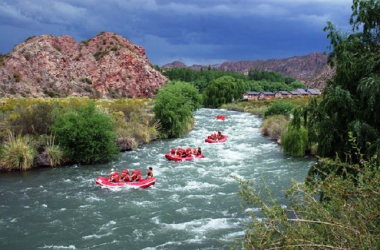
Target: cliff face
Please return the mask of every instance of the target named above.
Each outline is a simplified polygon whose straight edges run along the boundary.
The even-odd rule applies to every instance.
[[[0,58],[0,97],[20,96],[29,97],[40,97],[81,96],[100,97],[104,98],[111,97],[152,97],[156,92],[168,79],[152,66],[145,54],[145,49],[114,33],[103,32],[88,40],[78,43],[72,38],[68,36],[57,37],[50,35],[44,35],[30,38],[18,45],[8,54]]]
[[[250,69],[269,70],[279,72],[284,75],[293,77],[298,80],[305,83],[308,87],[313,88],[323,89],[327,80],[333,75],[334,71],[327,64],[328,55],[324,53],[314,52],[305,56],[298,56],[282,59],[278,59],[250,61],[241,61],[231,62],[231,61],[216,65],[212,65],[211,67],[217,70],[233,71],[247,73]],[[206,69],[210,66],[206,65],[194,65],[187,67],[195,70]],[[164,65],[163,68],[183,67],[179,62]]]

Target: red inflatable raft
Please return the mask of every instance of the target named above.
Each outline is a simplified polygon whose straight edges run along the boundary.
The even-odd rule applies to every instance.
[[[168,160],[179,162],[182,161],[191,161],[195,158],[204,158],[204,155],[203,154],[197,155],[193,155],[185,157],[181,157],[175,154],[171,154],[170,152],[168,153],[166,153],[165,156]]]
[[[218,120],[223,120],[223,122],[226,118],[226,116],[224,115],[217,115],[216,118]]]
[[[227,137],[226,135],[222,135],[222,138],[220,139],[213,139],[209,138],[205,139],[205,142],[212,143],[219,143],[227,141]]]
[[[128,186],[138,188],[146,188],[150,186],[155,184],[155,178],[144,179],[138,182],[126,182],[122,181],[116,182],[112,182],[106,177],[98,177],[95,182],[96,182],[97,185],[104,187],[121,187]]]

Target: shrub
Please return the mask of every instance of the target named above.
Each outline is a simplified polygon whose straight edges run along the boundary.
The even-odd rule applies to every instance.
[[[298,129],[293,129],[289,131],[281,137],[282,151],[293,156],[304,156],[307,148],[308,138],[308,133],[306,129],[302,128]]]
[[[12,133],[9,133],[9,137],[7,141],[2,148],[1,153],[1,157],[0,162],[3,167],[8,170],[20,170],[24,171],[31,168],[34,160],[34,158],[37,154],[36,150],[31,146],[31,141],[30,137],[26,136],[22,137],[20,134],[15,137]]]
[[[287,117],[283,115],[274,115],[264,120],[264,121],[261,127],[261,132],[264,136],[268,136],[272,139],[276,140],[280,139],[282,135],[286,130],[286,128],[288,121]]]
[[[45,148],[45,150],[48,156],[49,160],[50,166],[54,167],[60,165],[63,160],[64,153],[62,149],[61,149],[59,145],[47,145]]]
[[[67,156],[73,161],[86,164],[100,162],[104,162],[109,160],[116,156],[119,150],[116,145],[116,134],[112,117],[96,108],[94,102],[89,103],[76,109],[75,108],[63,114],[58,116],[57,120],[53,125],[51,129],[55,134],[58,142],[63,148]]]
[[[182,82],[173,82],[158,91],[155,101],[154,112],[160,124],[163,134],[168,137],[178,137],[182,136],[189,131],[189,127],[193,124],[193,112],[200,107],[201,100],[201,96],[196,88],[189,84]]]
[[[54,105],[47,103],[39,103],[37,104],[32,104],[29,106],[23,106],[21,105],[17,106],[10,116],[8,116],[7,121],[8,125],[12,132],[16,134],[23,134],[21,135],[30,134],[37,135],[42,134],[46,134],[50,133],[49,128],[53,123],[53,117],[52,113]]]
[[[290,115],[292,110],[296,107],[293,103],[287,101],[279,100],[280,101],[276,101],[271,105],[269,107],[265,113],[264,112],[264,117],[268,117],[274,115]]]
[[[21,74],[19,72],[15,72],[14,71],[13,76],[15,80],[15,82],[20,82],[21,80]]]
[[[265,191],[256,189],[256,185],[251,181],[245,181],[235,178],[241,185],[240,194],[243,201],[243,208],[247,208],[246,228],[244,238],[237,241],[236,249],[375,249],[379,249],[380,235],[379,219],[380,197],[380,175],[379,166],[376,159],[366,159],[360,153],[360,149],[356,148],[354,154],[359,156],[361,164],[343,163],[338,159],[334,160],[328,159],[320,159],[319,164],[315,165],[309,179],[314,179],[313,175],[323,177],[311,182],[301,183],[292,180],[291,187],[287,193],[288,204],[274,200],[269,189]],[[353,153],[347,152],[348,159],[352,159]]]

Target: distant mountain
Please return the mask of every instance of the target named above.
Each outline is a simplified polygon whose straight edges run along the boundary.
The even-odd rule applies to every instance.
[[[235,61],[237,62],[228,61],[221,64],[211,65],[199,65],[187,66],[183,63],[178,61],[163,65],[162,68],[181,68],[185,67],[196,70],[212,68],[218,70],[233,71],[245,73],[247,74],[250,69],[268,70],[282,73],[284,75],[293,77],[298,80],[305,83],[308,87],[312,88],[323,89],[325,86],[327,80],[334,74],[334,70],[330,68],[327,64],[328,55],[325,53],[314,52],[305,56],[295,56],[290,58],[280,59],[261,60],[251,61]]]
[[[43,35],[29,38],[17,46],[7,55],[0,55],[0,97],[22,96],[27,97],[50,97],[77,96],[104,97],[152,97],[156,92],[168,79],[153,67],[145,54],[145,48],[132,44],[128,39],[110,32],[103,32],[90,39],[79,43],[69,36],[56,37],[51,35]]]

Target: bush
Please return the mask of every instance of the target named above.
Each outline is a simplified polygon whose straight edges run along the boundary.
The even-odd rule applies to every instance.
[[[271,190],[257,190],[255,184],[251,181],[245,181],[235,178],[241,185],[240,194],[243,201],[243,208],[247,208],[246,228],[244,238],[237,241],[236,249],[364,249],[380,249],[380,220],[379,216],[380,200],[380,171],[376,159],[364,159],[360,153],[360,149],[356,148],[355,154],[360,155],[360,165],[343,163],[338,159],[334,160],[321,158],[319,163],[313,170],[312,176],[323,176],[315,181],[303,183],[292,181],[291,188],[287,191],[288,204],[281,204],[271,197]],[[352,154],[348,153],[348,159],[352,159]]]
[[[154,109],[155,115],[159,122],[163,133],[163,137],[180,137],[190,130],[194,122],[193,119],[193,112],[200,107],[201,97],[197,89],[193,86],[187,83],[181,82],[173,82],[158,91],[155,101]]]
[[[288,132],[281,137],[282,151],[293,156],[304,156],[307,148],[308,138],[308,133],[306,129],[302,128],[298,129],[293,129]]]
[[[66,154],[72,161],[87,164],[107,161],[116,156],[119,150],[116,145],[116,135],[113,122],[112,117],[96,108],[94,102],[89,103],[76,109],[73,109],[63,114],[58,116],[57,120],[51,128],[55,134],[58,142],[63,148]]]
[[[276,140],[280,139],[282,135],[286,130],[286,128],[288,121],[287,117],[283,115],[274,115],[270,117],[266,119],[265,119],[261,127],[261,132],[264,136],[268,136],[272,139]]]
[[[9,170],[21,170],[23,171],[28,170],[32,167],[34,158],[38,154],[32,145],[31,147],[31,141],[30,137],[26,136],[22,137],[21,135],[17,135],[16,137],[10,132],[8,140],[4,145],[1,150],[1,155],[0,164],[4,169]]]
[[[271,105],[270,105],[266,112],[265,111],[264,116],[265,118],[274,115],[290,115],[292,111],[296,106],[292,103],[287,101],[279,100],[280,101],[276,101]]]
[[[26,103],[16,107],[12,115],[8,116],[7,121],[9,128],[16,134],[23,134],[21,135],[31,134],[35,135],[42,134],[49,134],[49,128],[53,123],[53,118],[52,113],[54,105],[48,103],[44,103],[30,104]],[[28,106],[21,106],[26,105]]]

